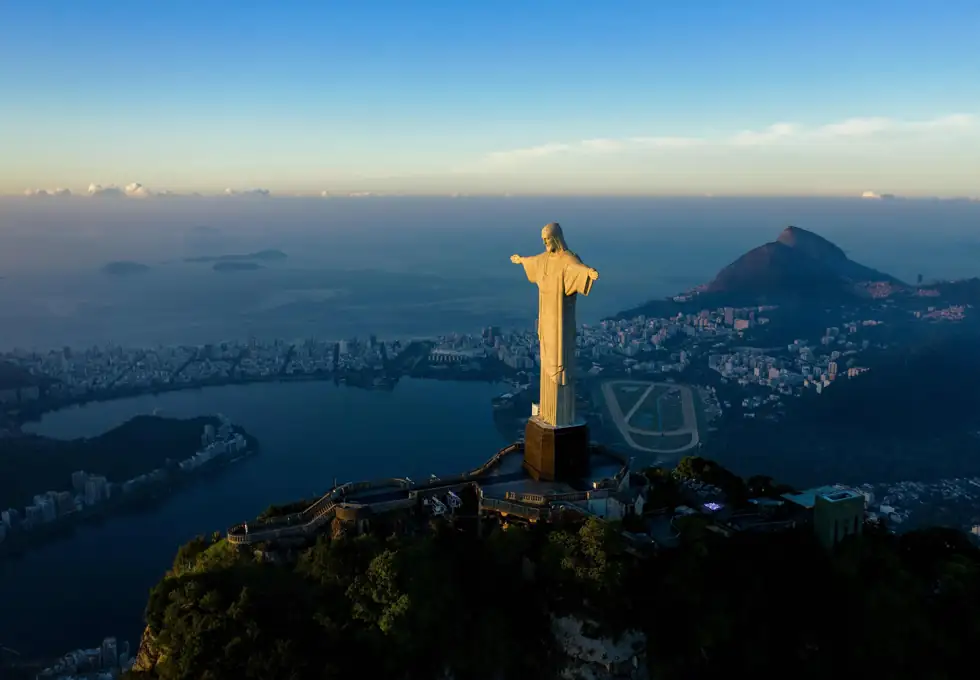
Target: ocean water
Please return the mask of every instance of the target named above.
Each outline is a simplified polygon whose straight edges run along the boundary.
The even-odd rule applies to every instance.
[[[580,318],[588,323],[649,299],[668,295],[702,283],[749,248],[774,239],[787,224],[811,229],[837,243],[860,262],[908,280],[980,275],[980,204],[931,201],[870,201],[855,199],[779,199],[391,198],[326,200],[273,198],[260,200],[62,201],[0,200],[0,349],[113,343],[144,346],[210,342],[247,337],[296,339],[313,336],[333,340],[374,333],[383,338],[418,337],[453,331],[472,331],[489,324],[524,328],[532,326],[537,296],[509,255],[540,252],[540,226],[555,219],[562,223],[570,247],[602,275],[591,297],[580,301]],[[289,258],[256,271],[217,273],[208,264],[184,262],[187,257],[249,252],[280,248]],[[126,277],[110,276],[99,271],[106,262],[135,260],[151,267],[146,273]]]
[[[221,412],[256,436],[262,445],[262,453],[182,489],[152,512],[110,518],[104,524],[81,527],[71,539],[43,546],[18,559],[0,558],[0,643],[28,655],[54,654],[99,643],[105,635],[118,635],[137,645],[148,592],[170,565],[178,546],[198,534],[206,535],[257,515],[267,506],[322,494],[333,482],[399,475],[422,478],[477,466],[506,444],[494,426],[490,401],[503,387],[487,383],[459,383],[408,379],[400,381],[393,391],[370,391],[316,382],[224,386],[90,404],[49,414],[31,429],[45,435],[64,438],[96,435],[136,415],[154,413],[180,418]]]
[[[532,327],[537,295],[508,256],[539,252],[541,225],[561,221],[570,247],[601,274],[591,297],[579,301],[580,318],[587,323],[654,297],[663,297],[705,281],[748,249],[773,239],[789,224],[813,230],[840,245],[855,260],[907,280],[980,276],[980,204],[927,201],[863,201],[855,199],[655,199],[505,198],[321,200],[271,198],[262,200],[60,201],[0,200],[0,350],[114,343],[139,346],[209,342],[250,337],[338,339],[375,334],[381,339],[418,337],[485,326]],[[402,381],[393,392],[368,392],[319,382],[222,387],[122,400],[49,414],[39,426],[42,433],[62,437],[88,436],[155,409],[180,417],[223,412],[262,440],[263,454],[178,494],[152,513],[117,518],[13,561],[0,560],[0,643],[28,654],[56,654],[115,633],[137,643],[147,592],[171,563],[176,547],[186,540],[254,516],[267,505],[322,493],[333,481],[398,474],[423,476],[478,464],[504,443],[494,427],[489,399],[500,391],[496,385]],[[220,273],[183,258],[271,249],[282,249],[289,258],[254,272]],[[100,273],[105,262],[138,261],[151,267],[145,274],[122,278]]]

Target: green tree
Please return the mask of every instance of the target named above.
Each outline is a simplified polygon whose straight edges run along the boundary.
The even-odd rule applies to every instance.
[[[192,569],[196,562],[198,556],[204,552],[210,546],[210,542],[203,536],[199,535],[179,547],[173,562],[172,568],[174,573],[179,574],[180,572]]]

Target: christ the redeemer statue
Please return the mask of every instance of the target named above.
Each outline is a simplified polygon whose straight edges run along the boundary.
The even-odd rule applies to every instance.
[[[558,223],[552,223],[545,226],[542,231],[545,252],[527,258],[516,254],[511,257],[512,262],[523,265],[528,280],[539,287],[539,304],[537,330],[540,346],[540,396],[537,419],[552,427],[561,428],[576,425],[574,380],[576,322],[575,309],[577,294],[588,295],[594,281],[598,279],[598,272],[582,263],[577,255],[569,251]]]

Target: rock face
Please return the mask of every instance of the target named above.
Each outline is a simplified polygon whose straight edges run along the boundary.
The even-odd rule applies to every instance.
[[[570,680],[646,680],[649,676],[646,661],[646,638],[641,632],[630,631],[617,638],[594,636],[589,633],[590,622],[574,617],[566,616],[552,618],[552,630],[556,640],[566,655],[566,663],[560,677]]]
[[[861,296],[855,285],[868,282],[886,282],[901,285],[900,280],[850,260],[841,248],[820,236],[803,229],[791,226],[783,231],[776,240],[753,249],[723,269],[705,289],[706,293],[724,294],[748,299],[797,297],[810,298],[843,298]]]
[[[163,658],[162,650],[157,648],[155,638],[148,626],[144,631],[140,643],[133,665],[132,670],[136,672],[147,672],[152,670]]]

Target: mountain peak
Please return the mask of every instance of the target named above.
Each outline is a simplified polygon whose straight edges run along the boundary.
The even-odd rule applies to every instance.
[[[792,225],[783,230],[775,240],[752,249],[721,270],[712,281],[688,292],[680,301],[652,301],[621,313],[617,318],[630,318],[641,314],[666,316],[676,313],[675,302],[697,300],[691,303],[701,307],[714,306],[796,303],[801,302],[844,303],[870,299],[867,283],[889,283],[896,289],[903,289],[907,286],[895,277],[850,260],[840,247],[813,232]]]
[[[828,258],[846,261],[847,257],[843,250],[828,240],[810,231],[794,226],[788,226],[778,235],[777,242],[792,248],[798,249],[808,256],[820,259]]]
[[[753,249],[722,270],[705,289],[707,293],[721,293],[748,299],[771,299],[791,297],[807,299],[853,298],[858,295],[854,285],[866,282],[888,281],[899,284],[895,278],[851,261],[842,249],[828,240],[807,230],[792,226],[783,230],[776,240]]]

